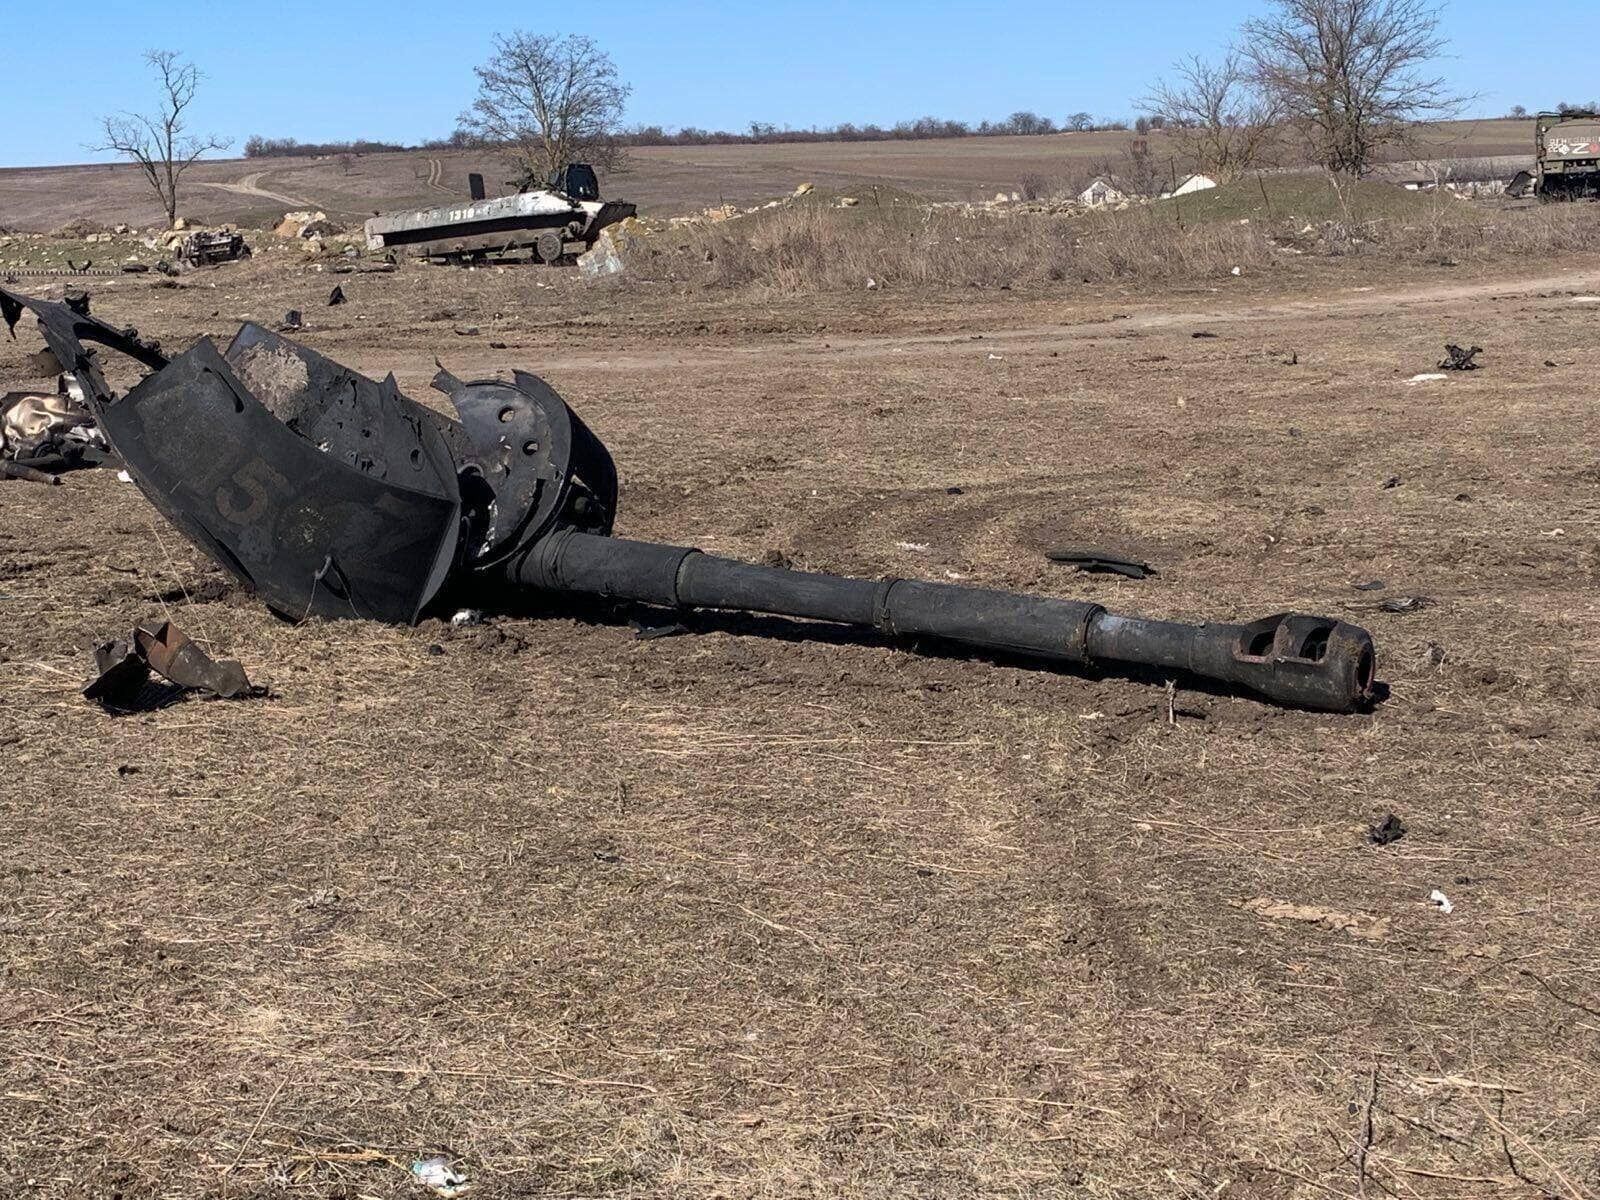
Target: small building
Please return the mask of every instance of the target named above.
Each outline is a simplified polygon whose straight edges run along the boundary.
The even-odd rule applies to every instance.
[[[1203,174],[1191,174],[1170,191],[1165,194],[1164,198],[1186,195],[1215,188],[1219,185],[1214,178]]]
[[[1116,177],[1102,175],[1095,178],[1078,196],[1079,203],[1090,207],[1121,203],[1128,198]]]

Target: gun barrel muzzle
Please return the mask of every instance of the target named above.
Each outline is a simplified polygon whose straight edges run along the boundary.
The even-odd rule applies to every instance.
[[[949,584],[901,579],[867,580],[742,563],[688,548],[625,540],[563,529],[540,539],[506,565],[506,575],[516,583],[550,591],[583,593],[680,609],[701,608],[759,612],[874,628],[885,635],[929,638],[1086,667],[1121,664],[1182,671],[1241,686],[1285,705],[1337,712],[1355,711],[1372,700],[1376,654],[1366,630],[1328,618],[1284,613],[1246,624],[1190,624],[1115,615],[1094,603]]]

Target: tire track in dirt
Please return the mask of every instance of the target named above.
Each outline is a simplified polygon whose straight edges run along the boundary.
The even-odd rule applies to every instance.
[[[1530,295],[1557,290],[1600,290],[1600,273],[1591,269],[1518,279],[1513,277],[1466,284],[1431,285],[1404,289],[1364,289],[1350,293],[1203,308],[1131,307],[1128,317],[1109,323],[1103,319],[996,329],[982,320],[973,326],[983,330],[983,348],[992,352],[998,346],[1016,352],[1057,348],[1080,338],[1105,336],[1109,330],[1154,331],[1190,325],[1218,326],[1259,323],[1298,318],[1359,316],[1386,309]],[[631,352],[581,351],[541,356],[540,368],[547,371],[568,369],[633,371],[669,368],[691,361],[697,364],[733,364],[753,360],[826,354],[831,361],[846,360],[866,361],[914,351],[924,356],[974,349],[971,333],[955,333],[821,337],[760,341],[738,346],[656,350]]]
[[[247,196],[270,200],[293,207],[307,206],[311,203],[305,200],[260,187],[259,183],[266,171],[258,171],[249,174],[234,182],[210,181],[193,181],[201,186],[212,187]]]

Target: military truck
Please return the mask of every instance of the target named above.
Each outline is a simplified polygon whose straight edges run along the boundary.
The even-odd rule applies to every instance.
[[[472,195],[470,202],[375,217],[364,223],[368,250],[388,250],[441,262],[472,262],[521,259],[550,264],[561,263],[593,245],[602,229],[637,213],[635,204],[601,200],[598,180],[592,166],[573,163],[552,174],[541,188],[526,183],[514,194],[487,199],[479,175],[470,176]]]
[[[1600,113],[1568,111],[1564,113],[1542,112],[1536,119],[1535,165],[1532,172],[1522,171],[1508,185],[1508,192],[1515,196],[1535,195],[1541,200],[1590,199],[1600,198]]]

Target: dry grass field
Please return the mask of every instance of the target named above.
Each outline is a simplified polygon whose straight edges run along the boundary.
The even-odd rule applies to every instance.
[[[969,138],[938,141],[642,148],[631,152],[631,170],[606,180],[606,194],[634,201],[648,215],[674,215],[724,203],[747,205],[790,193],[801,181],[830,186],[878,183],[909,189],[934,200],[981,199],[1017,189],[1028,179],[1053,187],[1120,158],[1133,134],[1105,132],[1038,137]],[[288,208],[312,206],[348,220],[467,196],[467,173],[479,170],[494,189],[510,172],[498,157],[485,152],[415,152],[363,155],[347,173],[335,159],[260,159],[205,162],[191,169],[183,211],[214,223],[271,224]],[[0,229],[44,232],[74,218],[147,225],[163,218],[133,165],[103,165],[0,169]],[[1442,124],[1432,129],[1417,151],[1426,158],[1530,157],[1533,125],[1529,121],[1488,120]],[[1159,135],[1149,142],[1153,155],[1171,157]]]
[[[1129,272],[1077,245],[1059,279],[1019,258],[1014,280],[904,274],[865,290],[858,270],[737,271],[693,253],[599,284],[570,271],[426,268],[339,277],[350,303],[329,309],[324,265],[281,254],[185,277],[90,280],[96,313],[179,347],[301,308],[309,344],[424,399],[436,354],[462,378],[525,367],[546,376],[612,448],[624,478],[620,533],[827,571],[950,579],[1092,599],[1128,613],[1234,621],[1295,607],[1364,623],[1377,638],[1387,701],[1363,716],[1308,715],[1174,679],[1079,674],[913,648],[782,620],[695,615],[688,636],[638,640],[626,611],[538,602],[469,627],[280,622],[235,588],[111,471],[74,473],[62,488],[0,483],[0,830],[0,1195],[33,1197],[407,1197],[420,1156],[450,1154],[482,1197],[1527,1197],[1600,1196],[1600,874],[1599,517],[1592,366],[1600,259],[1530,225],[1525,246],[1267,247],[1233,222],[1187,236],[1181,265]],[[82,699],[95,643],[166,615],[219,655],[239,658],[269,696],[112,716]],[[753,198],[822,174],[800,149],[771,147],[720,169],[721,150],[640,155],[665,207],[699,205],[735,175]],[[991,190],[1017,167],[986,142],[956,168],[872,148],[873,170],[927,191]],[[1068,574],[1043,553],[1071,541],[1147,556],[1161,573],[1143,582]],[[37,339],[26,320],[0,347],[0,382],[25,385]],[[1447,341],[1484,347],[1481,370],[1426,382]],[[251,186],[302,196],[319,167],[273,164]],[[1408,833],[1380,847],[1367,829],[1392,811]],[[804,228],[768,245],[808,262]]]

